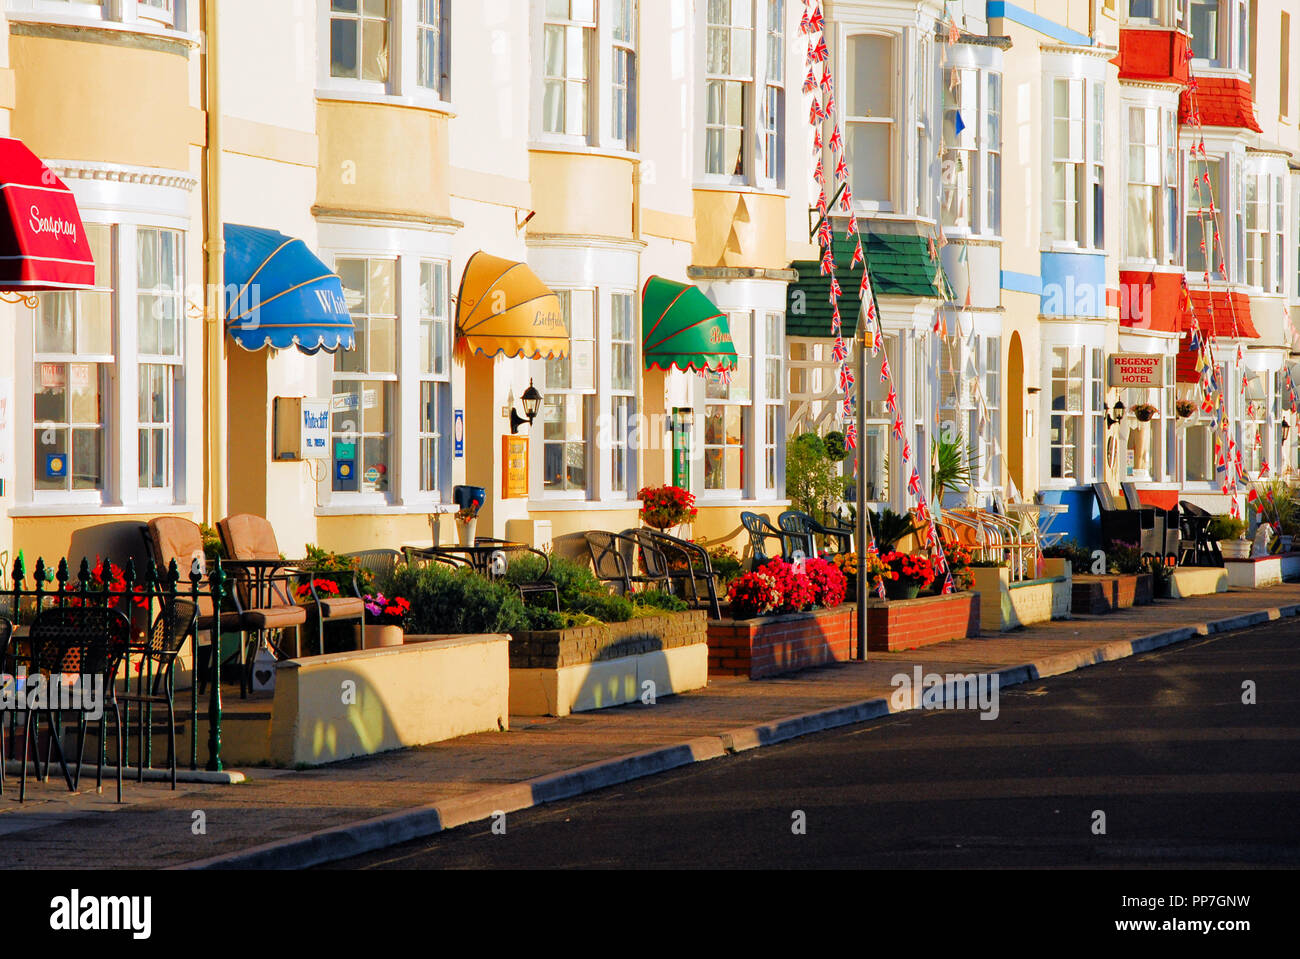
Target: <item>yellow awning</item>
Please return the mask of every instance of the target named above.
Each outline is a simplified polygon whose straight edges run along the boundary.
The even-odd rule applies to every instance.
[[[464,272],[459,293],[456,326],[458,355],[476,351],[488,357],[503,353],[508,357],[522,357],[530,359],[566,357],[568,353],[569,339],[558,298],[527,265],[480,252],[472,256]]]

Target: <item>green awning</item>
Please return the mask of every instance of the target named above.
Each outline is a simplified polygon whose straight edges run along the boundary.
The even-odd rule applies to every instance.
[[[698,287],[674,282],[652,275],[643,288],[642,337],[645,370],[657,368],[666,371],[673,367],[690,372],[736,370],[738,361],[727,318]]]
[[[942,300],[945,294],[935,280],[940,264],[930,257],[928,240],[925,236],[905,233],[895,234],[875,233],[864,229],[861,234],[865,256],[869,265],[872,284],[877,297],[902,296]],[[787,335],[830,338],[832,309],[829,299],[830,277],[821,275],[821,262],[810,260],[791,263],[800,278],[787,287]],[[856,241],[843,233],[835,233],[832,246],[837,276],[843,290],[839,302],[845,337],[849,338],[856,327],[861,306],[859,296],[863,267],[852,263]]]

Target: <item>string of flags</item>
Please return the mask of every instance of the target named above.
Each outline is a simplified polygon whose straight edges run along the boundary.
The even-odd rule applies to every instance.
[[[916,500],[915,517],[923,524],[933,567],[943,578],[942,593],[952,593],[956,588],[946,560],[935,519],[932,515],[905,429],[887,351],[882,352],[883,332],[856,216],[843,138],[834,109],[834,84],[820,0],[805,0],[800,32],[807,38],[805,94],[812,98],[809,113],[816,159],[813,177],[818,187],[817,209],[820,219],[816,234],[821,254],[820,274],[829,277],[829,298],[832,310],[831,331],[834,338],[832,354],[839,366],[838,381],[843,397],[839,414],[845,425],[846,443],[855,453],[854,472],[861,468],[857,424],[856,378],[849,362],[850,353],[844,338],[840,302],[843,291],[836,271],[824,159],[822,127],[827,120],[832,125],[828,143],[834,163],[833,182],[838,194],[838,211],[847,216],[847,236],[855,242],[850,271],[861,266],[862,272],[859,295],[868,338],[868,348],[881,359],[880,381],[888,387],[886,406],[893,421],[893,436],[902,443],[903,465],[909,469],[908,494]],[[873,538],[869,551],[877,549]],[[883,593],[883,583],[877,589]]]

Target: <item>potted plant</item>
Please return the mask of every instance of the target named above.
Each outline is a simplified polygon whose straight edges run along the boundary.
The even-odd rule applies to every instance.
[[[1178,417],[1184,419],[1191,417],[1195,413],[1196,405],[1192,400],[1179,400],[1176,404],[1176,409]]]
[[[1147,403],[1140,403],[1132,406],[1132,411],[1139,422],[1146,423],[1151,421],[1158,413],[1158,409],[1154,405]]]
[[[477,521],[480,505],[477,501],[473,501],[470,506],[461,509],[455,514],[458,525],[461,545],[466,546],[471,546],[475,544]]]
[[[1214,516],[1208,526],[1207,533],[1210,538],[1218,541],[1223,556],[1228,559],[1244,559],[1250,557],[1251,543],[1244,538],[1247,527],[1246,521],[1224,514]]]
[[[698,512],[695,506],[695,496],[687,490],[674,486],[642,488],[637,494],[642,503],[640,517],[647,526],[661,530],[677,526],[695,518]]]
[[[398,646],[404,643],[404,623],[411,606],[409,601],[400,597],[387,598],[381,593],[365,595],[364,636],[363,648],[368,649]]]
[[[915,599],[922,589],[928,588],[935,580],[935,572],[929,557],[893,552],[883,554],[880,558],[895,576],[892,580],[886,581],[885,586],[889,599]]]

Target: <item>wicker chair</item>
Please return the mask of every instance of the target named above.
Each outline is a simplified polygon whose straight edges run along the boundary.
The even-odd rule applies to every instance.
[[[669,592],[670,586],[666,573],[667,563],[661,552],[654,545],[647,550],[637,541],[621,534],[604,531],[587,531],[584,535],[596,577],[603,582],[616,588],[620,595],[625,595],[632,591],[634,584],[652,584]],[[643,549],[643,556],[650,556],[646,574],[636,573],[636,552],[639,547]],[[658,574],[651,570],[652,563],[660,568]]]
[[[708,607],[714,619],[721,619],[720,604],[717,593],[717,575],[712,566],[712,560],[707,550],[698,544],[677,538],[657,530],[644,529],[639,532],[646,537],[668,556],[676,556],[681,564],[674,573],[673,563],[669,563],[670,577],[682,581],[690,593],[690,600],[696,608],[704,608],[704,598],[700,594],[698,584],[702,582],[707,595]]]
[[[130,624],[124,615],[116,610],[95,606],[53,608],[42,611],[32,624],[29,637],[31,650],[30,673],[76,675],[80,683],[100,681],[105,699],[99,717],[99,761],[97,767],[97,790],[102,790],[107,730],[107,707],[111,706],[115,718],[118,755],[116,764],[118,802],[122,802],[122,779],[125,762],[125,740],[115,688],[116,673],[130,641]],[[86,702],[82,699],[79,710],[83,715],[78,725],[78,767],[75,781],[69,772],[62,746],[60,724],[56,719],[53,705],[39,711],[47,719],[51,744],[57,752],[69,791],[75,791],[80,780],[87,724],[84,717]],[[29,744],[35,743],[39,718],[33,723],[35,709],[29,708],[26,714],[20,792],[20,802],[25,801]]]

